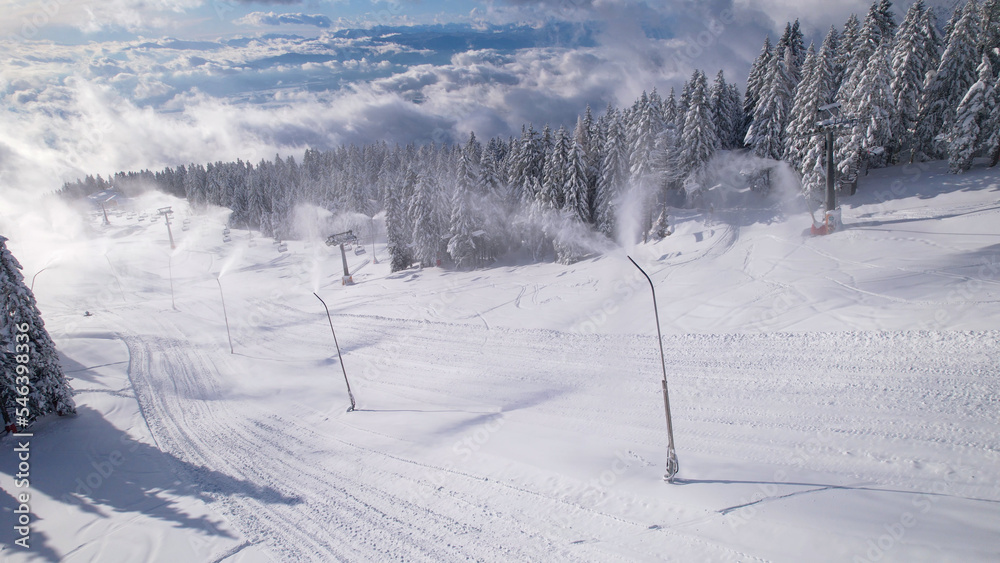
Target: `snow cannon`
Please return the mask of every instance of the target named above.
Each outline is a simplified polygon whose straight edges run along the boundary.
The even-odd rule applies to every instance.
[[[667,458],[663,480],[672,484],[679,470],[679,464],[675,450],[672,421],[666,375],[665,356],[663,348],[662,335],[658,315],[658,307],[656,303],[655,288],[651,279],[648,275],[629,255],[628,260],[643,274],[649,283],[652,294],[654,316],[656,323],[663,377],[661,384],[665,410],[667,433]]]
[[[332,317],[326,303],[318,294],[314,292],[314,296],[322,303],[326,312],[338,355],[339,362],[341,366],[347,389],[348,396],[350,401],[350,406],[347,410],[347,412],[353,412],[356,408],[356,403],[352,392],[350,386],[339,345],[333,325],[332,321]]]
[[[841,210],[838,208],[824,213],[824,221],[818,224],[814,221],[811,230],[811,235],[816,236],[826,235],[841,229]]]

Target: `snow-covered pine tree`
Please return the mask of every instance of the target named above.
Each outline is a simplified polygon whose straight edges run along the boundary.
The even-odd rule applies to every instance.
[[[806,52],[803,35],[800,29],[800,25],[798,19],[793,23],[787,23],[784,33],[777,45],[777,52],[784,52],[788,54],[786,61],[787,72],[796,85],[801,79],[802,74],[801,71],[805,60]]]
[[[911,5],[897,31],[892,57],[892,80],[891,85],[895,108],[895,116],[891,124],[894,151],[890,156],[890,162],[896,162],[900,153],[909,154],[912,143],[912,132],[917,122],[919,111],[920,95],[926,73],[930,70],[930,63],[927,58],[928,52],[924,44],[926,39],[923,28],[926,7],[923,0],[918,0]]]
[[[992,96],[987,99],[987,117],[984,122],[982,134],[983,138],[983,150],[985,154],[990,160],[989,166],[993,167],[1000,163],[1000,69],[997,69],[997,79],[992,89]]]
[[[632,131],[628,135],[632,141],[629,159],[630,173],[629,185],[633,189],[638,191],[637,198],[642,201],[640,215],[643,219],[642,227],[644,232],[648,231],[653,218],[649,216],[650,199],[657,186],[655,163],[652,156],[656,146],[656,139],[663,126],[661,119],[663,114],[651,105],[647,96],[643,94],[636,109],[636,114],[633,119]],[[689,90],[690,83],[684,89]]]
[[[506,252],[509,244],[510,229],[504,204],[506,197],[503,188],[504,184],[499,177],[498,166],[495,156],[503,153],[502,142],[491,140],[483,152],[477,192],[479,194],[476,206],[483,221],[482,228],[486,233],[480,242],[479,255],[484,262],[491,262]]]
[[[629,172],[628,163],[628,150],[626,146],[626,137],[620,113],[609,105],[606,116],[607,126],[604,140],[603,157],[596,192],[595,210],[597,229],[609,237],[615,236],[619,199],[627,182]]]
[[[880,33],[880,42],[886,40],[891,40],[895,36],[897,27],[895,21],[895,15],[892,9],[892,4],[891,0],[878,0],[877,3],[873,3],[874,13]]]
[[[750,72],[748,76],[746,89],[744,99],[744,114],[746,117],[746,122],[744,128],[744,136],[749,126],[763,92],[766,85],[768,69],[774,54],[774,50],[771,44],[769,36],[765,36],[764,43],[760,53],[752,64]]]
[[[564,205],[570,212],[573,217],[583,223],[587,224],[592,223],[589,179],[590,175],[586,146],[589,142],[586,131],[580,123],[577,128],[572,140],[568,140],[568,149],[564,188]]]
[[[537,198],[543,209],[550,210],[562,209],[565,202],[565,193],[567,165],[569,158],[569,144],[567,132],[563,126],[556,132],[550,152],[547,155],[543,172],[542,189]]]
[[[949,132],[954,122],[956,108],[964,95],[976,80],[976,64],[979,60],[979,38],[981,31],[978,19],[980,15],[977,0],[969,0],[965,7],[957,8],[953,26],[937,69],[928,75],[924,85],[920,111],[914,134],[914,160],[941,158],[946,152],[939,135]]]
[[[924,11],[920,27],[923,39],[924,57],[927,62],[927,72],[931,72],[938,67],[944,46],[944,39],[941,34],[938,25],[937,17],[933,9],[927,8]]]
[[[29,425],[39,417],[51,413],[65,414],[76,413],[72,390],[62,370],[55,345],[45,327],[32,292],[24,282],[20,264],[7,247],[7,239],[0,235],[0,355],[7,355],[6,361],[14,360],[15,365],[25,365],[28,373],[13,372],[13,378],[8,371],[2,381],[2,406],[14,421],[19,430]],[[27,377],[28,396],[20,395],[17,388],[24,386],[25,380],[17,380],[17,376]],[[26,407],[26,417],[20,417],[18,410]]]
[[[408,268],[414,261],[413,250],[411,245],[413,229],[405,202],[410,200],[415,189],[417,181],[417,174],[412,168],[407,167],[400,182],[393,187],[386,202],[386,220],[387,242],[391,258],[391,271],[395,272]]]
[[[811,133],[816,129],[815,125],[818,115],[818,107],[824,104],[827,94],[824,89],[829,80],[823,74],[824,68],[813,44],[810,44],[803,67],[803,77],[797,88],[786,131],[786,145],[784,158],[793,168],[800,169],[804,156],[813,141]]]
[[[857,120],[841,151],[837,154],[839,171],[843,174],[849,174],[854,171],[884,166],[891,139],[891,121],[894,113],[889,62],[892,44],[888,41],[883,41],[876,49],[863,68],[858,85],[850,99],[848,110]]]
[[[663,121],[664,125],[676,126],[681,117],[677,114],[679,113],[674,87],[671,87],[668,97],[664,100],[663,109]]]
[[[794,85],[786,70],[785,53],[780,53],[771,58],[767,74],[766,85],[756,109],[750,128],[746,136],[745,143],[755,155],[776,160],[781,159],[785,151],[784,134],[793,100]]]
[[[449,228],[449,237],[447,245],[448,254],[459,268],[472,268],[479,265],[479,255],[473,234],[481,229],[483,220],[478,215],[478,210],[474,202],[479,184],[479,161],[481,153],[481,147],[472,132],[468,142],[461,152],[456,181],[456,188],[451,200]]]
[[[734,148],[733,141],[740,122],[735,120],[739,118],[732,105],[732,91],[726,81],[722,70],[720,70],[713,83],[709,96],[709,102],[712,112],[712,120],[715,126],[716,135],[719,142],[719,148],[727,150]]]
[[[707,78],[704,73],[696,71],[695,75],[692,79],[693,86],[689,108],[685,116],[684,127],[682,135],[680,161],[681,173],[683,177],[699,176],[702,171],[719,146],[719,142],[713,117],[713,113],[709,97]]]
[[[839,93],[844,83],[848,78],[854,67],[854,50],[860,34],[861,24],[857,16],[853,13],[845,24],[843,32],[840,36],[840,41],[833,80],[834,88],[834,96]]]
[[[952,173],[961,173],[970,169],[974,159],[985,145],[982,126],[990,117],[989,113],[991,109],[995,112],[994,78],[989,56],[983,53],[978,70],[978,80],[970,87],[957,108],[955,121],[946,138],[949,148],[949,168]]]
[[[434,266],[440,258],[440,253],[444,230],[439,220],[437,206],[440,188],[436,178],[431,171],[425,170],[418,174],[416,184],[413,195],[410,201],[408,213],[413,226],[413,243],[414,257],[421,262],[421,266]]]
[[[450,236],[447,246],[447,252],[458,268],[464,269],[479,266],[474,233],[479,229],[474,218],[474,208],[471,202],[473,195],[468,188],[460,184],[453,195],[450,222]]]
[[[990,57],[991,66],[995,69],[1000,69],[1000,0],[984,0],[981,7],[981,12],[980,19],[983,32],[981,39],[981,44],[980,51],[986,54]]]
[[[683,150],[681,132],[680,128],[669,125],[658,135],[655,156],[660,182],[666,191],[663,198],[664,202],[676,198],[669,197],[673,193],[680,193],[686,173],[685,168],[682,164],[682,154]]]

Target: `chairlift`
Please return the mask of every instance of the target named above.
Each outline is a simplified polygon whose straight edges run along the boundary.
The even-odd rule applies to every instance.
[[[355,255],[361,255],[366,253],[366,251],[364,247],[360,245],[358,245],[354,250]]]
[[[230,235],[226,234],[228,235],[224,235],[223,240],[224,243],[228,243],[231,242],[231,238]]]
[[[282,253],[287,251],[288,250],[287,243],[285,242],[280,242],[277,246],[277,248],[278,252]]]
[[[227,227],[226,226],[223,230],[222,234],[225,236],[229,236],[230,234],[230,229]]]

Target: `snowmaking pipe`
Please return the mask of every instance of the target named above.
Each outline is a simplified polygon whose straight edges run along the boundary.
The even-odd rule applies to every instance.
[[[33,293],[33,288],[35,281],[35,280],[39,274],[48,269],[48,267],[44,267],[33,275],[31,283],[29,290]]]
[[[220,296],[222,299],[222,304],[224,315],[225,322],[227,330],[227,336],[230,344],[231,354],[234,354],[233,343],[232,345],[231,334],[226,309],[223,292],[221,284],[221,279],[217,277],[217,281],[220,291]]]
[[[651,279],[645,271],[629,256],[627,256],[632,263],[646,278],[651,288],[657,331],[659,348],[661,357],[661,365],[663,377],[662,382],[662,390],[664,402],[668,439],[668,444],[666,468],[664,479],[668,482],[672,483],[679,469],[679,466],[675,450],[666,374],[665,359],[662,340],[662,336],[658,314],[654,285]]]
[[[339,362],[341,366],[343,373],[347,390],[351,405],[347,410],[347,412],[351,412],[355,410],[356,406],[355,400],[349,384],[349,382],[339,346],[332,322],[332,317],[326,303],[315,291],[313,294],[323,305],[328,317],[329,324],[334,340],[338,355]]]

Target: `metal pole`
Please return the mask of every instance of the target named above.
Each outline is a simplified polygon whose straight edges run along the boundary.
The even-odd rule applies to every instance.
[[[163,213],[166,225],[168,232],[168,236],[170,241],[171,249],[174,250],[176,249],[176,245],[172,236],[172,232],[170,226],[170,222],[168,213]]]
[[[672,429],[672,424],[666,376],[665,360],[665,356],[663,348],[662,339],[654,286],[652,280],[640,266],[629,256],[627,257],[633,264],[646,278],[649,283],[652,292],[655,320],[656,318],[658,341],[661,357],[661,366],[663,375],[662,384],[662,388],[668,436],[668,446],[666,468],[664,479],[672,483],[679,469],[679,466],[674,445],[674,439]]]
[[[355,410],[356,406],[355,400],[352,393],[346,371],[337,339],[329,310],[324,300],[314,292],[313,294],[321,301],[327,314],[329,323],[333,336],[338,354],[338,358],[342,369],[351,405],[347,411],[347,412],[351,412]]]
[[[346,252],[344,247],[344,243],[340,243],[340,248],[342,256],[342,260],[344,272],[344,277],[346,278],[350,276],[348,264],[346,257]]]
[[[33,292],[33,287],[35,282],[35,278],[41,273],[47,269],[49,267],[45,267],[40,270],[34,274],[29,290]]]
[[[827,189],[826,198],[826,211],[833,211],[836,207],[835,179],[836,169],[834,159],[834,132],[832,128],[827,130],[826,135],[826,185]]]
[[[217,282],[219,286],[220,291],[220,295],[222,299],[222,303],[227,331],[227,337],[228,337],[231,350],[231,354],[234,354],[233,346],[231,336],[227,313],[221,284],[221,280],[217,277]]]

